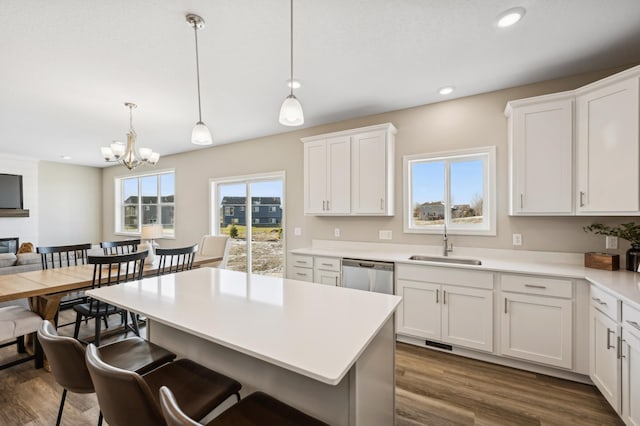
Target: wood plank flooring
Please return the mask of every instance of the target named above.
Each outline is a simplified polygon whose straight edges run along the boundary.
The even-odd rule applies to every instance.
[[[398,343],[396,354],[397,384],[396,399],[396,425],[401,426],[436,425],[623,425],[621,421],[595,387],[531,373],[404,344]],[[0,426],[37,425],[54,425],[62,389],[49,372],[33,369],[33,363],[29,362],[0,372]],[[95,396],[68,393],[62,425],[96,425],[99,411]],[[15,358],[15,347],[0,348],[0,362]],[[84,326],[80,337],[92,335],[93,324],[89,321],[89,327]],[[60,329],[61,334],[70,335],[73,331],[73,325]],[[73,311],[64,313],[61,322],[69,322]],[[110,321],[114,327],[120,320],[114,315]]]

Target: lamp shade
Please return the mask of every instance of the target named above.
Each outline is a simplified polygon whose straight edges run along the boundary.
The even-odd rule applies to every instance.
[[[212,137],[210,132],[207,126],[202,122],[197,122],[192,131],[192,135],[191,142],[197,145],[208,145],[212,144]]]
[[[163,228],[161,224],[148,224],[142,226],[141,237],[142,239],[149,240],[160,238],[163,236]]]
[[[280,111],[279,120],[280,124],[288,126],[298,126],[304,124],[304,117],[302,108],[300,103],[295,96],[292,94],[287,97],[283,103]]]

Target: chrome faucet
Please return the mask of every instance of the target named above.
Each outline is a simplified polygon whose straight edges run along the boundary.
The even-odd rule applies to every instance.
[[[453,243],[449,243],[451,244],[449,246],[448,239],[446,229],[446,224],[444,224],[443,244],[443,256],[448,256],[448,253],[453,251]]]

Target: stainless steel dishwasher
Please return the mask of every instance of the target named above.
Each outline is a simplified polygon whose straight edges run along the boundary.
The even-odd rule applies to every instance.
[[[390,294],[394,294],[394,263],[355,259],[344,258],[342,261],[342,287],[357,289],[376,292]]]

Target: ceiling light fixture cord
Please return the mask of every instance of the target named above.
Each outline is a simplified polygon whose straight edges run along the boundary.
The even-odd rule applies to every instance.
[[[197,84],[198,100],[199,118],[199,122],[202,122],[201,105],[200,85],[199,68],[199,57],[198,42],[198,38],[197,33],[198,27],[197,23],[192,24],[194,28],[195,42],[196,63],[197,79]]]

